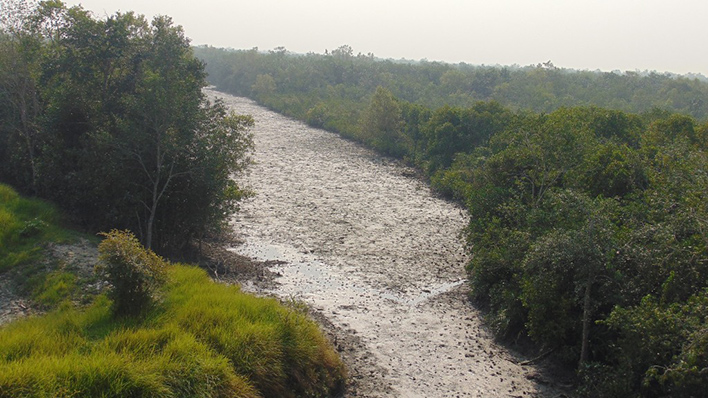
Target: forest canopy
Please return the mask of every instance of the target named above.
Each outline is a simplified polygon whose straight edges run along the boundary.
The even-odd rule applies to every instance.
[[[595,106],[635,113],[645,113],[655,108],[688,115],[703,121],[708,120],[708,78],[700,75],[678,75],[648,71],[586,71],[558,68],[550,61],[528,66],[490,66],[422,61],[418,62],[375,58],[373,54],[355,54],[352,48],[346,45],[324,54],[309,53],[305,55],[294,54],[281,47],[269,51],[249,50],[228,50],[202,46],[195,48],[195,54],[206,62],[210,81],[225,91],[258,98],[262,103],[276,106],[283,101],[289,101],[289,112],[301,114],[318,105],[319,101],[330,102],[335,98],[356,101],[369,96],[380,86],[390,91],[398,99],[432,108],[438,108],[445,105],[468,107],[479,101],[495,101],[513,110],[529,110],[536,113],[553,111],[560,107]],[[341,117],[331,110],[333,118]]]
[[[205,236],[219,229],[234,210],[243,192],[230,178],[248,164],[252,143],[247,129],[253,122],[250,118],[231,114],[221,102],[209,102],[201,90],[207,84],[203,63],[196,58],[181,27],[175,26],[169,17],[161,16],[149,21],[129,11],[98,19],[80,7],[68,7],[60,1],[50,0],[35,5],[22,1],[2,1],[3,15],[0,27],[0,180],[12,185],[22,192],[38,196],[56,203],[89,231],[100,231],[115,228],[132,230],[148,248],[163,252],[179,250],[192,239]]]

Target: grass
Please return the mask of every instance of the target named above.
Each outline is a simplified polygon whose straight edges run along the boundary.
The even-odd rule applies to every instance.
[[[168,281],[160,292],[163,301],[142,318],[114,318],[110,300],[101,295],[88,310],[78,310],[67,304],[44,316],[22,320],[0,329],[0,397],[40,397],[51,396],[74,397],[114,397],[137,396],[172,397],[192,396],[209,397],[306,397],[329,396],[343,386],[344,370],[339,358],[313,322],[298,310],[283,306],[274,299],[258,298],[241,292],[238,287],[215,284],[203,270],[185,265],[172,265],[168,271]]]
[[[42,200],[23,198],[9,186],[0,183],[0,274],[9,272],[14,282],[15,290],[31,298],[36,305],[44,309],[54,308],[64,301],[76,298],[80,281],[75,274],[57,268],[55,264],[48,264],[45,258],[43,249],[50,243],[65,243],[76,239],[80,234],[61,227],[62,216],[53,205]]]
[[[40,305],[44,308],[53,308],[66,300],[70,300],[77,290],[77,276],[73,273],[57,270],[46,273],[42,273],[36,278],[36,282],[32,283],[33,287],[31,296],[34,302]]]
[[[70,238],[71,233],[59,227],[60,221],[60,215],[52,205],[40,200],[23,198],[7,185],[0,184],[0,273],[21,265],[38,261],[41,257],[41,249],[42,244],[49,241],[56,242],[64,241]]]
[[[165,325],[139,325],[113,320],[110,301],[103,297],[86,311],[65,308],[40,318],[34,318],[18,322],[0,332],[0,397],[129,397],[136,396],[159,397],[198,396],[209,397],[256,397],[261,396],[244,379],[235,374],[227,361],[188,334]]]
[[[53,310],[45,315],[22,319],[0,327],[0,397],[330,397],[342,389],[345,378],[344,366],[331,346],[300,306],[284,306],[274,299],[260,298],[241,292],[239,287],[214,283],[202,269],[184,265],[167,265],[166,281],[158,289],[155,303],[139,317],[115,316],[113,302],[104,294],[95,297],[89,307],[77,308],[70,300],[83,281],[63,268],[45,272],[26,281],[34,301]],[[58,241],[72,234],[57,227],[58,214],[46,203],[21,198],[8,187],[0,185],[0,240],[3,269],[17,268],[30,270],[42,253],[31,250],[48,240]],[[19,262],[6,261],[9,256],[26,259]]]

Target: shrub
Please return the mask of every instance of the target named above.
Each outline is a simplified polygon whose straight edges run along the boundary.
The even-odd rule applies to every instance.
[[[159,256],[150,250],[145,249],[131,232],[127,231],[112,230],[111,232],[102,234],[105,238],[99,246],[99,265],[97,270],[106,276],[112,286],[111,297],[114,302],[114,315],[136,315],[142,313],[151,305],[156,288],[164,281],[166,262]]]

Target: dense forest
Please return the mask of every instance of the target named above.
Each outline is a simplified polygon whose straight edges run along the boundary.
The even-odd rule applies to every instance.
[[[29,2],[3,2],[3,18],[0,33],[0,181],[10,184],[21,192],[51,200],[72,216],[74,222],[89,231],[103,231],[113,228],[129,229],[135,232],[146,246],[165,253],[179,251],[191,240],[213,233],[235,209],[243,193],[230,177],[248,165],[251,140],[247,128],[253,121],[249,118],[230,114],[223,104],[208,102],[201,89],[206,85],[203,63],[196,58],[181,27],[173,25],[169,17],[159,17],[150,22],[132,13],[116,14],[105,19],[96,19],[80,7],[68,8],[59,1],[42,2],[35,8]]]
[[[529,338],[558,361],[578,370],[578,394],[591,397],[703,396],[708,380],[708,166],[707,83],[699,79],[657,74],[562,71],[549,63],[523,68],[478,67],[425,62],[409,63],[379,60],[370,55],[356,55],[345,45],[327,54],[293,55],[282,49],[266,52],[196,48],[196,55],[206,61],[209,81],[219,89],[252,98],[276,110],[359,141],[389,155],[400,157],[420,168],[436,190],[467,205],[471,221],[465,232],[471,257],[468,268],[472,299],[486,310],[488,321],[499,337],[511,342]]]

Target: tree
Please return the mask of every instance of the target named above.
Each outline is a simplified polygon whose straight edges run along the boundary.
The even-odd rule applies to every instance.
[[[136,169],[144,175],[139,184],[141,191],[136,197],[147,213],[141,224],[145,246],[150,250],[153,246],[153,236],[158,208],[173,184],[190,173],[189,149],[195,145],[195,140],[199,138],[195,133],[199,125],[203,95],[200,91],[204,84],[204,74],[201,63],[192,57],[188,41],[184,37],[181,27],[174,27],[168,17],[157,17],[152,24],[145,51],[142,55],[145,59],[140,78],[136,84],[134,97],[129,105],[126,117],[121,122],[120,137],[117,142],[124,158],[131,159]]]
[[[163,252],[180,249],[193,238],[218,229],[244,194],[231,179],[247,165],[252,144],[247,128],[253,123],[250,118],[230,115],[223,103],[209,103],[201,89],[206,86],[204,64],[196,59],[181,27],[173,25],[169,17],[157,17],[150,23],[133,13],[117,14],[98,21],[80,7],[68,8],[59,1],[43,1],[26,19],[27,44],[4,40],[8,35],[1,35],[0,50],[0,63],[22,61],[26,67],[0,71],[0,101],[9,105],[1,109],[0,140],[11,145],[0,147],[0,159],[10,161],[0,167],[1,179],[19,182],[20,188],[56,202],[89,230],[130,229],[138,235],[146,247]]]
[[[584,364],[590,359],[592,330],[598,315],[598,309],[612,302],[618,281],[614,280],[613,263],[619,244],[615,225],[610,221],[619,212],[615,200],[598,197],[592,200],[586,195],[575,190],[554,190],[546,200],[545,217],[549,217],[548,224],[556,226],[546,231],[535,240],[523,259],[522,299],[529,312],[527,326],[530,336],[545,345],[556,345],[579,346],[579,364]]]
[[[360,124],[361,138],[375,148],[387,154],[395,156],[401,156],[405,153],[406,149],[405,137],[402,133],[402,115],[400,107],[390,91],[384,88],[379,86],[376,90],[372,98],[366,111],[362,117]]]
[[[262,100],[275,93],[276,89],[276,83],[272,76],[268,74],[260,74],[256,77],[256,81],[252,87],[252,90],[256,97]]]
[[[435,172],[441,169],[449,168],[457,155],[461,153],[469,153],[481,146],[487,144],[491,136],[504,130],[515,120],[510,111],[495,101],[489,102],[478,102],[469,108],[463,108],[444,106],[436,110],[427,121],[423,127],[427,140],[426,147],[429,160],[428,172]]]
[[[40,110],[40,100],[35,82],[37,74],[37,50],[40,39],[30,31],[27,21],[31,12],[31,5],[24,1],[1,1],[0,6],[4,11],[0,19],[0,110],[0,141],[1,145],[0,160],[4,167],[0,168],[0,173],[16,185],[28,185],[32,193],[36,193],[37,185],[37,161],[36,157],[38,136],[38,118]],[[20,172],[13,176],[14,172],[28,170],[27,176]]]

